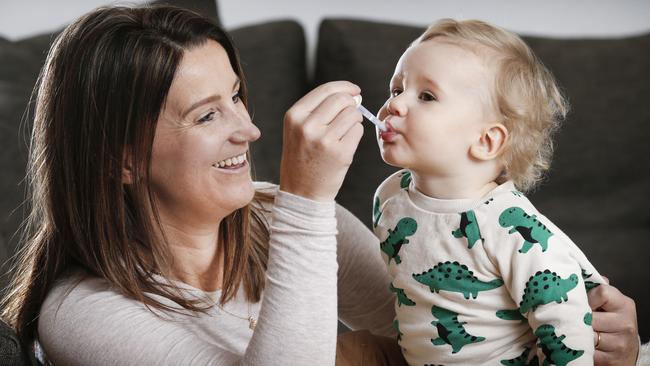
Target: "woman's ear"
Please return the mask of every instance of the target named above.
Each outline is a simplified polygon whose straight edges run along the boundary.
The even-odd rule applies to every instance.
[[[508,138],[508,131],[506,127],[500,123],[496,123],[484,129],[480,137],[470,148],[470,155],[474,158],[480,160],[491,160],[497,158],[502,152],[505,147],[506,142]]]
[[[132,155],[131,150],[125,147],[123,156],[122,177],[122,183],[129,185],[133,183],[133,174]]]

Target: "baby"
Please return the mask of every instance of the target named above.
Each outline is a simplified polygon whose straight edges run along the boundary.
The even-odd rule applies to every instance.
[[[404,169],[387,178],[378,188],[374,198],[373,225],[393,281],[389,289],[397,294],[395,325],[403,355],[409,364],[516,365],[593,365],[594,338],[586,292],[604,281],[577,246],[533,206],[523,193],[533,188],[549,165],[552,152],[552,135],[566,114],[567,106],[551,74],[517,35],[480,21],[442,20],[427,29],[401,56],[390,83],[390,97],[379,112],[379,118],[385,122],[387,130],[378,132],[378,142],[383,160],[389,164]]]

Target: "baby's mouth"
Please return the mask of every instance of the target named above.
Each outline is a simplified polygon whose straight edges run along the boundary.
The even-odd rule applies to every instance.
[[[242,167],[247,164],[246,151],[244,153],[222,160],[212,165],[213,167],[221,169],[236,169]]]
[[[398,133],[388,121],[385,121],[386,130],[384,131],[379,130],[379,136],[382,140],[386,142],[390,142],[394,140]]]

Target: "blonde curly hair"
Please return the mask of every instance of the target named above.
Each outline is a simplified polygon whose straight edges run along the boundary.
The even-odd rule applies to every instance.
[[[457,21],[452,19],[442,19],[429,27],[412,45],[418,44],[439,37],[494,61],[496,66],[495,78],[491,100],[500,122],[507,128],[509,135],[501,158],[503,170],[497,181],[512,180],[518,189],[525,192],[533,189],[549,168],[553,150],[553,136],[566,116],[569,107],[553,76],[521,38],[514,33],[478,20]]]

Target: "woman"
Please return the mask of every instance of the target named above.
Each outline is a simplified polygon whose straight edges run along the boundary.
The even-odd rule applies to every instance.
[[[335,207],[334,200],[362,134],[361,117],[352,98],[361,91],[353,83],[337,82],[320,86],[298,101],[286,114],[280,187],[251,183],[247,147],[260,136],[246,110],[246,88],[236,51],[225,32],[196,14],[173,8],[115,8],[96,9],[68,26],[53,45],[40,80],[30,156],[30,181],[33,205],[18,270],[2,313],[27,345],[37,339],[51,363],[88,365],[155,364],[209,365],[288,364],[330,365],[335,363],[337,315],[353,329],[368,329],[377,334],[390,335],[394,307],[373,235],[347,211]],[[632,333],[600,339],[603,347],[636,339],[636,329]],[[635,310],[617,311],[608,308],[610,319],[633,320]],[[623,295],[601,292],[606,304],[627,299]],[[622,358],[620,347],[612,348],[614,357]]]

